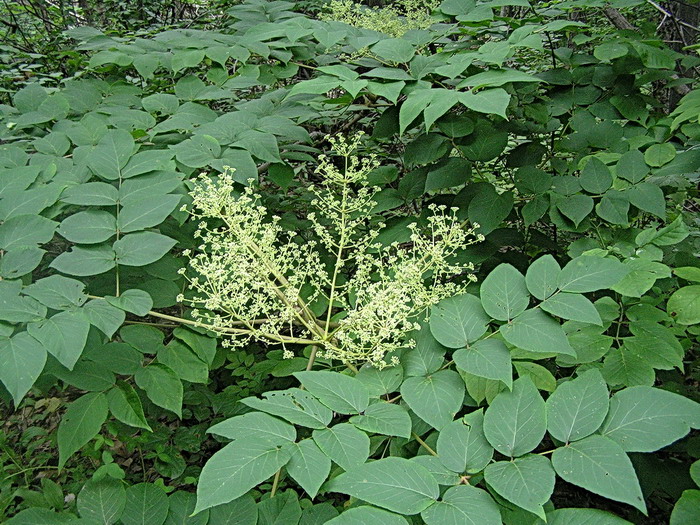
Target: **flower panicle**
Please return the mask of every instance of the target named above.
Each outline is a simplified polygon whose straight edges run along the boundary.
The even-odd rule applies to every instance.
[[[377,242],[378,231],[384,226],[374,220],[375,195],[378,190],[369,185],[369,175],[379,164],[373,156],[358,160],[356,153],[363,138],[360,133],[349,140],[339,137],[329,139],[335,156],[340,158],[341,167],[323,155],[315,172],[321,182],[311,187],[315,211],[308,214],[316,240],[301,240],[298,235],[284,231],[278,217],[270,215],[251,185],[239,191],[231,168],[215,177],[203,174],[198,177],[191,192],[192,203],[188,210],[198,225],[195,235],[199,247],[182,253],[189,258],[189,267],[180,271],[188,282],[188,293],[179,294],[178,300],[192,307],[191,314],[196,322],[225,337],[224,347],[240,347],[253,339],[272,344],[282,344],[286,358],[294,355],[288,344],[300,343],[317,345],[324,357],[348,363],[369,362],[380,368],[397,362],[396,350],[413,347],[409,334],[419,328],[418,319],[432,306],[442,299],[462,292],[475,278],[472,264],[460,262],[457,256],[467,246],[484,239],[474,230],[478,227],[466,228],[454,209],[432,205],[426,226],[410,225],[410,242],[385,246]],[[326,313],[318,319],[312,312],[311,305],[326,302]],[[335,263],[329,268],[327,258],[330,253]]]

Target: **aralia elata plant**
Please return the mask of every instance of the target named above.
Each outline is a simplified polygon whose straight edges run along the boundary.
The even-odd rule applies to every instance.
[[[203,173],[197,180],[191,194],[193,201],[189,214],[199,222],[195,237],[202,240],[197,250],[184,252],[190,259],[189,270],[181,269],[193,294],[179,295],[179,300],[194,307],[191,314],[198,324],[224,336],[223,346],[240,347],[252,339],[284,346],[286,358],[294,355],[287,345],[300,344],[313,346],[308,365],[309,370],[318,354],[327,359],[337,359],[351,368],[366,361],[380,368],[399,363],[394,351],[415,344],[406,335],[419,328],[418,318],[441,299],[458,294],[474,279],[472,263],[455,262],[454,256],[462,249],[484,238],[457,218],[454,211],[442,206],[431,205],[426,229],[410,224],[410,243],[385,246],[375,240],[383,224],[373,216],[375,189],[368,184],[368,174],[379,165],[373,155],[362,159],[356,155],[362,133],[351,139],[329,137],[333,154],[341,160],[338,168],[330,157],[322,156],[315,173],[321,180],[307,189],[314,195],[311,204],[315,211],[308,213],[316,240],[304,240],[280,227],[280,217],[270,215],[251,186],[237,193],[231,167],[215,178]],[[320,317],[311,308],[316,301],[328,306]]]

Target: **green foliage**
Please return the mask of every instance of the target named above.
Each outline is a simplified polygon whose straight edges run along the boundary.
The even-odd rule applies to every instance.
[[[290,2],[247,0],[189,27],[159,28],[139,34],[113,31],[158,19],[161,2],[140,13],[110,9],[93,15],[107,30],[75,26],[62,36],[71,47],[35,58],[37,75],[9,84],[28,55],[3,47],[5,103],[0,106],[0,406],[0,516],[10,524],[88,522],[132,524],[493,523],[695,523],[698,515],[698,338],[700,334],[697,194],[698,94],[692,90],[668,116],[654,96],[660,84],[683,82],[674,75],[681,57],[650,35],[611,31],[594,14],[604,3],[444,2],[437,4],[398,2],[380,12],[337,2],[321,20],[302,13]],[[467,236],[467,223],[476,224],[484,242],[438,248],[453,231]],[[210,254],[238,256],[234,264],[215,266]],[[589,14],[589,25],[567,19],[570,8]],[[431,217],[449,207],[450,228]],[[438,264],[414,272],[429,252]],[[362,165],[339,136],[350,136]],[[639,1],[617,6],[639,14]],[[74,17],[51,10],[49,20]],[[32,3],[8,3],[13,13]],[[418,233],[432,229],[432,244]]]

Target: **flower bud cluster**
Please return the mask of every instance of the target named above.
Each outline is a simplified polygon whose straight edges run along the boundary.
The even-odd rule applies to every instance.
[[[185,252],[191,261],[186,275],[191,293],[178,298],[193,307],[192,316],[203,326],[228,337],[225,346],[241,346],[252,338],[268,343],[283,344],[285,358],[295,355],[287,344],[312,344],[320,348],[320,355],[347,363],[369,362],[378,367],[398,362],[391,354],[401,348],[410,348],[409,332],[417,329],[420,316],[441,299],[461,292],[474,278],[472,265],[456,262],[456,256],[468,245],[484,239],[458,220],[455,209],[432,205],[425,229],[411,224],[410,243],[384,246],[375,241],[382,226],[373,215],[375,189],[368,185],[368,175],[379,165],[373,155],[359,160],[355,153],[363,137],[359,133],[352,140],[329,138],[335,157],[341,160],[339,168],[330,157],[322,156],[315,173],[321,181],[310,189],[316,211],[308,214],[317,240],[302,242],[279,225],[279,218],[270,215],[251,186],[238,193],[230,167],[216,178],[203,174],[196,180],[190,214],[199,223],[195,236],[202,241],[193,253]],[[309,305],[319,300],[328,305],[324,315],[316,319]],[[322,261],[321,253],[332,256],[333,264],[329,269]]]

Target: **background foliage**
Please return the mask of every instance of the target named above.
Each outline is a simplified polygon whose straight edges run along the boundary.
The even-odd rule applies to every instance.
[[[369,12],[341,3],[248,0],[228,6],[148,1],[133,11],[107,1],[104,12],[90,11],[91,2],[34,14],[38,2],[7,2],[0,113],[0,403],[0,515],[10,523],[234,524],[467,523],[696,523],[700,512],[700,440],[690,430],[700,428],[697,348],[700,319],[697,180],[700,163],[700,99],[685,75],[699,64],[695,56],[669,48],[653,34],[656,11],[642,1],[532,3],[522,0],[403,2]],[[257,185],[265,204],[301,242],[314,239],[305,213],[318,155],[329,149],[324,135],[353,134],[367,132],[360,154],[375,153],[383,165],[372,173],[372,184],[381,187],[374,211],[385,223],[377,239],[386,245],[409,240],[409,226],[433,203],[455,207],[460,218],[479,224],[486,239],[459,255],[477,265],[479,281],[465,294],[440,302],[397,367],[350,369],[322,358],[306,371],[310,348],[296,347],[294,359],[282,359],[282,348],[255,344],[231,352],[193,321],[176,297],[185,291],[183,249],[196,249],[195,225],[183,210],[193,176],[234,166],[238,183]],[[609,8],[633,26],[621,30],[608,24]],[[669,106],[668,92],[677,93],[679,105]]]

